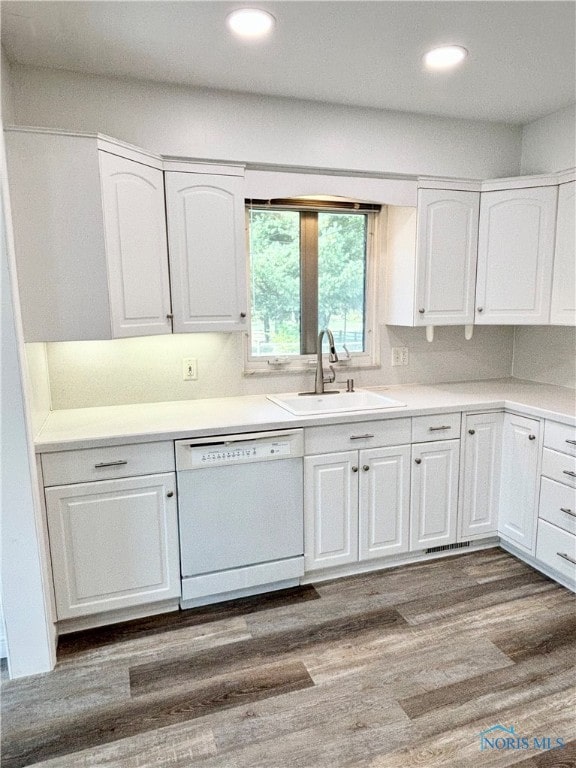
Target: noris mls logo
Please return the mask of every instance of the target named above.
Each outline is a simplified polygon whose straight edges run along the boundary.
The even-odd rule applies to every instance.
[[[514,750],[527,750],[532,749],[542,751],[546,751],[563,748],[565,745],[565,739],[554,736],[523,737],[516,734],[514,726],[506,727],[500,724],[497,724],[479,733],[480,743],[480,750],[495,750],[499,751]]]

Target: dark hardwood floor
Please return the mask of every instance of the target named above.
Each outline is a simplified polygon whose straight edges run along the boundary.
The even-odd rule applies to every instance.
[[[165,615],[62,637],[57,667],[52,673],[2,683],[2,768],[33,765],[48,768],[396,768],[487,768],[516,765],[520,768],[576,768],[576,596],[500,550],[491,549],[193,610]],[[481,742],[481,732],[499,725]],[[565,746],[551,750],[559,737]]]

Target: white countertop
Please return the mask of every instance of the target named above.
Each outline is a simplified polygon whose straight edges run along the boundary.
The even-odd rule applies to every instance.
[[[97,407],[51,411],[35,440],[36,452],[42,452],[204,436],[347,422],[355,422],[448,412],[458,410],[500,409],[517,410],[525,414],[576,425],[576,392],[571,389],[509,378],[505,379],[442,384],[375,387],[369,389],[389,392],[391,397],[406,403],[405,407],[327,415],[294,416],[262,395]]]

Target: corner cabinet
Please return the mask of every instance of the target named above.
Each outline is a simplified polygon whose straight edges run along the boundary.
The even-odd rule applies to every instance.
[[[173,317],[174,332],[209,331],[223,332],[243,330],[246,326],[247,309],[246,278],[246,250],[244,188],[244,168],[224,168],[221,173],[211,172],[210,166],[195,168],[191,165],[187,171],[166,171],[165,178]]]
[[[576,181],[559,185],[557,224],[550,320],[552,325],[576,325],[576,240],[575,236],[576,222]]]
[[[540,450],[540,421],[509,413],[504,417],[502,451],[502,465],[498,529],[502,539],[531,553],[534,549],[534,532],[536,520],[538,469]]]
[[[20,298],[25,341],[103,340],[120,337],[172,333],[169,293],[162,164],[159,158],[126,145],[96,136],[67,134],[41,130],[11,129],[6,132],[6,148]]]
[[[481,192],[475,324],[531,324],[540,325],[549,323],[558,186],[549,186],[520,188]]]

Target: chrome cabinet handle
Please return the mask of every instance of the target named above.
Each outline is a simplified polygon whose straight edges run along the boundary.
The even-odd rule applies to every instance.
[[[528,437],[528,439],[532,441],[536,439],[536,436],[532,434],[531,433]]]
[[[421,308],[418,310],[420,314],[424,314],[425,313],[425,309],[423,308]]]
[[[451,426],[445,425],[441,425],[443,426],[433,427],[429,427],[429,431],[442,431],[451,429]]]
[[[576,478],[576,472],[567,470],[564,470],[563,473],[571,477],[572,477]]]
[[[557,555],[562,558],[575,565],[576,565],[576,560],[572,558],[566,553],[557,552]]]
[[[483,312],[483,307],[478,307],[477,310],[479,313]]]
[[[356,473],[357,471],[358,473],[358,466],[352,466],[352,472]]]
[[[572,509],[566,508],[560,508],[560,512],[561,511],[573,517],[576,517],[576,513],[571,510]]]
[[[374,438],[374,434],[372,434],[366,433],[368,434],[350,436],[350,440],[369,439]]]
[[[362,469],[366,472],[369,471],[370,467],[369,465],[363,465]]]
[[[419,463],[420,465],[422,460],[418,458],[416,460],[415,458],[415,463],[419,465]]]
[[[468,432],[470,435],[474,435],[475,434],[475,430],[473,429],[469,429]]]
[[[576,445],[576,440],[574,440],[566,439],[565,442],[571,445]]]
[[[118,460],[114,461],[97,463],[93,466],[96,468],[102,468],[116,466],[125,465],[128,463],[127,460]]]

